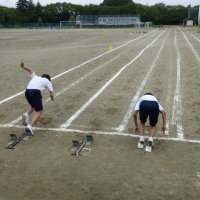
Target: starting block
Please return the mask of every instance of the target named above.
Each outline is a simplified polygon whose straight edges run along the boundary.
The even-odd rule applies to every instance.
[[[81,149],[85,149],[84,146],[87,145],[91,145],[93,142],[93,137],[91,135],[87,135],[83,141],[82,142],[76,141],[78,140],[74,140],[73,139],[72,144],[73,142],[71,150],[72,151],[71,155],[77,155],[77,156],[81,154],[79,153],[83,150]]]
[[[140,142],[140,140],[137,145],[138,150],[139,149],[143,149],[144,147],[144,142]]]
[[[148,146],[148,144],[145,148],[145,152],[147,152],[151,153],[152,151],[152,146]]]
[[[86,139],[86,145],[91,145],[93,142],[93,137],[91,135],[87,135],[86,137],[87,141]]]
[[[145,142],[147,141],[141,142],[139,141],[137,145],[138,150],[139,149],[141,149],[145,152],[144,153],[146,152],[151,153],[153,148],[153,142]]]

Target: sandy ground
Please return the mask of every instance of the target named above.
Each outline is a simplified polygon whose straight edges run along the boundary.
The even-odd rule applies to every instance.
[[[164,200],[170,198],[176,200],[199,199],[200,191],[200,117],[199,113],[200,105],[199,97],[200,51],[200,36],[196,29],[179,29],[179,26],[161,30],[155,29],[140,30],[136,29],[76,30],[0,30],[1,87],[0,102],[0,200],[22,200],[33,199],[52,200],[56,199],[85,200],[112,200],[153,199]],[[29,76],[20,68],[19,64],[22,57],[27,65],[31,66],[38,75],[48,72],[52,76],[56,97],[54,102],[48,101],[48,92],[43,92],[44,112],[41,120],[37,123],[34,137],[27,141],[22,141],[13,151],[4,148],[9,140],[9,134],[14,133],[19,136],[23,131],[19,117],[27,108],[27,103],[24,97],[23,92],[29,80]],[[159,119],[157,137],[154,148],[153,153],[146,153],[136,148],[138,139],[137,134],[133,133],[132,107],[139,96],[147,92],[153,92],[167,112],[168,136],[161,133],[161,119]],[[87,134],[92,134],[94,142],[89,148],[90,152],[83,152],[81,156],[71,156],[72,139],[82,141]]]

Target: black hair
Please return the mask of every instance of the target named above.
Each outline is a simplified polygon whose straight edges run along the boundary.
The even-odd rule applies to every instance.
[[[44,74],[43,73],[42,78],[47,78],[50,82],[51,80],[51,79],[50,75],[46,74]]]
[[[153,94],[151,93],[146,93],[143,95],[152,95],[153,97]]]

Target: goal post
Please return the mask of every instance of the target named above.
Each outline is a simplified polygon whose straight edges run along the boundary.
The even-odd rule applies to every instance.
[[[60,21],[60,29],[68,29],[73,28],[71,29],[76,28],[81,28],[81,22],[79,21]]]

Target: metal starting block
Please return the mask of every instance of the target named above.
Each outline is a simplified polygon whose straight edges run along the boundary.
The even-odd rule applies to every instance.
[[[147,152],[151,153],[152,151],[152,146],[148,146],[148,144],[145,148],[145,152]]]
[[[144,147],[144,141],[143,143],[139,141],[137,145],[138,150],[139,149],[143,149]]]
[[[71,155],[80,155],[80,153],[86,144],[87,145],[91,145],[93,142],[93,137],[91,135],[87,135],[82,142],[76,141],[78,140],[74,140],[73,139],[72,144],[73,142],[71,150],[72,151]]]
[[[91,135],[87,135],[86,137],[87,141],[86,139],[86,145],[91,145],[93,142],[93,137]]]
[[[16,134],[10,134],[11,138],[11,140],[17,140],[17,138]]]
[[[137,148],[140,149],[142,149],[144,153],[149,152],[147,153],[151,153],[153,149],[153,142],[148,141],[140,142],[140,140],[137,144]]]
[[[17,136],[16,134],[10,134],[11,139],[9,141],[5,148],[6,149],[14,149],[15,146],[23,140],[27,140],[28,137],[28,139],[32,137],[26,132],[23,132],[25,133],[22,133],[22,135],[18,137]]]
[[[146,147],[145,148],[145,152],[147,152],[151,153],[152,151],[153,145],[153,141],[148,141]]]
[[[72,143],[73,143],[73,147],[77,147],[77,149],[80,145],[79,141],[75,140],[73,140]]]

